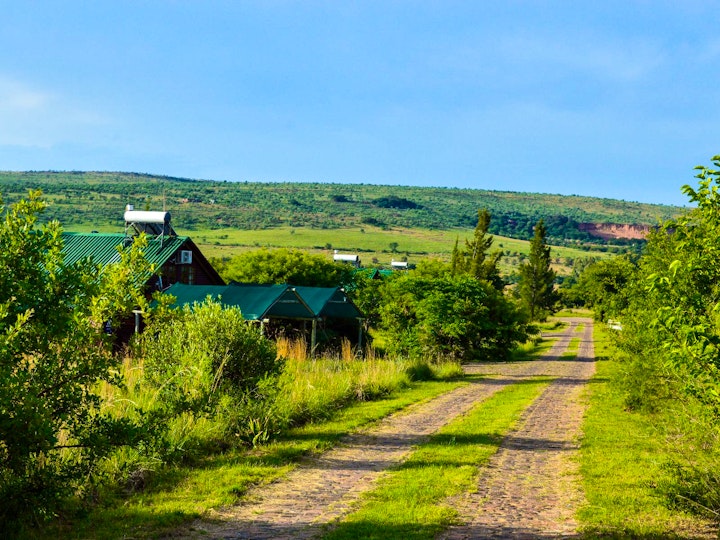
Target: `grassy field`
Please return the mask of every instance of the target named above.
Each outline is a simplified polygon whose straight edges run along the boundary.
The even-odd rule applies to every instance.
[[[362,228],[319,229],[284,227],[257,230],[229,229],[218,230],[206,229],[191,231],[177,230],[178,234],[190,236],[208,258],[218,258],[231,257],[244,252],[262,248],[295,248],[332,257],[334,249],[344,253],[358,253],[364,265],[380,264],[389,266],[392,259],[399,260],[404,257],[411,263],[417,263],[429,257],[449,261],[456,239],[463,245],[465,239],[472,237],[473,229],[432,230],[424,229],[382,228],[367,226]],[[492,249],[500,249],[506,254],[501,261],[501,271],[506,274],[511,273],[520,263],[519,254],[528,255],[530,242],[496,235]],[[569,260],[593,256],[603,258],[611,256],[608,252],[590,251],[568,247],[552,246],[551,251],[555,269],[561,276],[570,272]],[[73,231],[88,232],[95,230],[102,232],[123,232],[116,227],[85,224],[73,227]]]

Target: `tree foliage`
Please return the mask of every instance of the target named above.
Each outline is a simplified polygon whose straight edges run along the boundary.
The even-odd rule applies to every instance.
[[[550,247],[546,245],[546,230],[542,218],[536,225],[530,248],[530,253],[527,261],[520,266],[520,280],[518,286],[519,296],[531,320],[544,319],[552,310],[558,299],[558,295],[554,289],[555,273],[551,268]]]
[[[261,249],[239,255],[231,259],[220,267],[219,271],[226,281],[237,281],[243,283],[268,284],[281,284],[285,283],[298,286],[331,287],[339,286],[350,282],[353,268],[349,265],[335,263],[320,255],[310,254],[300,250],[282,249]]]
[[[628,294],[629,286],[635,275],[636,267],[627,257],[620,256],[610,259],[597,261],[586,267],[580,276],[576,285],[577,293],[584,301],[585,306],[594,310],[596,318],[601,321],[606,321],[610,318],[618,318],[627,308],[630,300]]]
[[[46,206],[38,192],[31,192],[27,198],[6,209],[0,228],[0,408],[0,518],[3,523],[32,509],[38,517],[51,512],[62,496],[86,488],[99,460],[117,446],[137,440],[139,427],[126,419],[114,419],[105,412],[95,388],[100,381],[113,385],[122,384],[117,374],[118,359],[112,354],[110,337],[103,331],[106,321],[120,321],[135,306],[144,302],[142,290],[149,268],[142,258],[142,240],[120,252],[120,262],[102,268],[87,261],[70,266],[63,264],[61,229],[57,221],[38,227],[37,219]]]
[[[502,290],[504,283],[500,275],[498,264],[502,256],[502,252],[498,250],[490,252],[493,242],[493,237],[488,233],[491,221],[491,215],[487,209],[479,209],[478,214],[478,221],[472,239],[466,240],[464,248],[460,249],[457,240],[452,253],[451,266],[452,275],[460,275],[465,274],[490,283],[498,290]]]
[[[662,416],[664,429],[672,442],[673,462],[667,467],[675,473],[674,482],[663,488],[676,504],[689,505],[692,510],[705,509],[716,516],[720,508],[720,474],[717,469],[720,452],[720,169],[720,155],[713,158],[714,168],[698,167],[698,188],[684,186],[683,191],[697,207],[670,221],[650,235],[646,249],[634,272],[622,258],[589,268],[584,280],[589,301],[609,315],[619,311],[622,328],[617,337],[623,368],[623,382],[628,407]]]
[[[664,227],[652,236],[648,251],[643,261],[645,305],[653,310],[655,317],[651,323],[665,347],[666,356],[674,368],[684,374],[686,391],[714,410],[716,415],[720,414],[720,276],[720,195],[718,185],[720,181],[720,171],[701,166],[698,176],[699,184],[697,190],[685,185],[683,190],[697,207],[679,218],[667,222]],[[720,167],[720,156],[715,156],[715,165]]]
[[[526,339],[525,329],[513,304],[487,282],[468,276],[428,278],[411,272],[389,281],[383,291],[384,300],[380,308],[380,329],[386,337],[388,349],[395,355],[433,358],[448,357],[463,361],[483,360],[501,360],[506,358],[515,344]]]

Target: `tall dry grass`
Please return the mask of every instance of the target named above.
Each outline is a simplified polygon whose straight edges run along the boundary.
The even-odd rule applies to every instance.
[[[277,359],[284,358],[291,358],[300,361],[307,360],[309,354],[307,342],[303,339],[291,339],[285,336],[281,336],[276,339],[277,355]]]
[[[215,413],[197,414],[182,411],[163,423],[161,436],[162,442],[155,451],[142,453],[128,448],[119,449],[108,461],[106,471],[117,478],[131,472],[154,470],[160,463],[200,455],[216,445],[265,441],[282,432],[286,427],[329,418],[338,410],[352,402],[378,399],[408,387],[416,380],[453,378],[463,373],[457,363],[431,363],[379,357],[373,347],[366,347],[361,356],[346,339],[334,352],[311,358],[306,341],[281,338],[277,342],[278,357],[284,360],[282,372],[262,391],[248,393],[241,402],[229,395],[219,400]],[[103,401],[105,410],[116,416],[140,421],[143,410],[150,411],[163,405],[158,402],[159,391],[143,380],[144,365],[142,360],[128,355],[122,362],[121,374],[125,382],[124,388],[103,383],[96,389]],[[222,442],[228,433],[244,433],[243,438]]]
[[[315,358],[308,358],[306,343],[283,339],[278,345],[278,350],[285,352],[285,366],[279,380],[276,404],[279,413],[289,420],[290,425],[329,417],[336,410],[351,402],[377,399],[409,386],[416,380],[451,378],[463,375],[459,364],[452,362],[427,363],[402,359],[388,359],[379,357],[371,346],[366,347],[361,356],[348,340],[343,340],[339,349]]]

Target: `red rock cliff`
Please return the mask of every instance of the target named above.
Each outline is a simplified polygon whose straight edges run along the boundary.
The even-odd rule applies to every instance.
[[[650,227],[646,225],[618,224],[606,223],[582,223],[578,225],[581,231],[588,232],[590,235],[605,239],[644,239],[648,234]]]

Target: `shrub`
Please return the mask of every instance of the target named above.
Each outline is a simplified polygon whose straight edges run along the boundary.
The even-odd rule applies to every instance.
[[[514,344],[526,340],[525,325],[521,322],[519,313],[512,303],[489,283],[467,276],[431,278],[423,278],[410,273],[388,282],[383,292],[383,303],[380,308],[381,328],[389,352],[396,356],[408,356],[414,358],[446,358],[462,361],[470,361],[482,358],[496,360],[507,358]]]
[[[109,385],[119,385],[118,360],[112,353],[110,337],[103,332],[103,322],[121,319],[138,303],[142,302],[141,292],[148,267],[141,255],[142,240],[119,252],[119,262],[102,268],[88,261],[66,266],[63,261],[61,229],[57,221],[39,228],[35,223],[45,206],[38,193],[31,193],[28,200],[21,201],[6,211],[0,224],[0,405],[0,511],[0,536],[15,524],[17,519],[29,515],[36,520],[52,515],[66,496],[91,490],[99,462],[119,445],[136,444],[143,434],[142,426],[123,418],[112,418],[106,411],[95,387],[102,381]]]
[[[157,389],[163,400],[174,405],[178,410],[209,411],[216,402],[218,391],[240,395],[255,388],[260,380],[269,374],[278,373],[281,363],[276,358],[276,345],[261,335],[259,328],[244,320],[238,308],[226,307],[208,299],[204,302],[186,306],[173,312],[163,312],[152,319],[139,342],[141,355],[145,360],[145,379]]]
[[[333,287],[349,281],[352,267],[345,265],[339,265],[321,255],[311,254],[298,250],[281,248],[272,250],[265,249],[244,253],[233,258],[220,267],[220,273],[226,280],[246,283],[273,284],[282,284],[286,283],[299,286]]]

